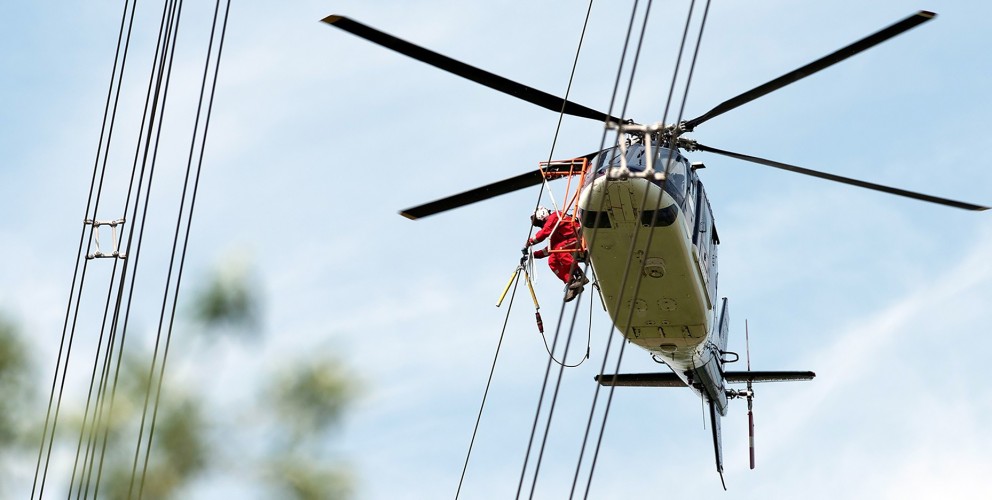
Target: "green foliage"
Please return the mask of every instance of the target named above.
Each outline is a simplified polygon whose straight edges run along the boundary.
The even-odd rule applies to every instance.
[[[156,431],[156,438],[159,443],[158,449],[161,453],[166,463],[179,475],[185,477],[191,476],[208,465],[209,461],[209,455],[204,436],[207,425],[199,399],[187,397],[171,403],[167,412],[158,424]]]
[[[205,401],[202,394],[183,392],[182,388],[167,378],[163,384],[161,397],[156,415],[154,396],[158,385],[152,383],[148,409],[145,413],[145,401],[149,386],[149,373],[147,363],[135,356],[125,356],[111,414],[100,419],[97,442],[92,444],[101,447],[106,434],[106,452],[98,459],[103,461],[99,490],[100,498],[117,499],[137,498],[140,490],[142,497],[159,499],[182,498],[183,488],[211,465],[212,458],[207,449],[206,440],[210,427],[205,415]],[[153,436],[146,470],[145,459],[149,435]],[[144,432],[139,431],[143,413],[145,422]],[[92,488],[96,488],[95,475],[91,475]],[[141,448],[137,449],[139,432],[141,436]],[[135,466],[136,451],[138,460]]]
[[[195,290],[193,296],[192,315],[195,320],[209,328],[233,330],[250,333],[256,329],[260,320],[259,299],[256,292],[257,288],[250,277],[247,267],[236,259],[232,259],[207,279],[205,283]]]
[[[11,321],[0,315],[0,451],[13,445],[21,439],[24,426],[23,417],[24,411],[31,396],[29,389],[31,371],[26,347],[20,338],[17,327]]]
[[[283,375],[274,388],[275,399],[283,419],[293,433],[298,436],[323,433],[335,427],[339,422],[343,412],[353,393],[352,389],[337,360],[323,358],[299,365],[292,371]]]
[[[194,480],[210,472],[230,473],[279,492],[278,498],[315,499],[343,499],[351,497],[352,480],[346,466],[330,452],[330,437],[338,427],[355,392],[353,381],[336,358],[315,356],[304,362],[288,361],[272,373],[258,373],[266,385],[249,389],[251,398],[241,407],[220,409],[211,398],[209,385],[186,387],[169,375],[178,360],[194,355],[190,347],[215,348],[209,344],[199,344],[180,326],[175,335],[157,409],[155,404],[161,356],[150,370],[151,354],[132,342],[127,343],[119,377],[113,378],[100,406],[95,401],[85,416],[82,407],[63,406],[55,446],[63,453],[74,453],[83,431],[82,448],[70,496],[81,493],[114,500],[140,497],[158,499],[185,498]],[[0,316],[0,453],[28,462],[37,451],[41,422],[37,422],[37,437],[26,431],[24,402],[47,387],[31,378],[28,350],[13,324]],[[246,266],[231,262],[194,289],[191,316],[205,334],[223,332],[238,336],[258,332],[260,299]],[[194,377],[208,377],[222,365],[194,364]],[[149,435],[151,446],[146,468]],[[4,481],[0,470],[0,487]]]
[[[344,411],[354,394],[353,381],[346,377],[340,363],[330,357],[315,356],[308,362],[294,363],[275,381],[269,391],[273,405],[270,410],[274,427],[272,434],[277,438],[271,441],[266,470],[271,471],[269,479],[284,492],[281,497],[303,500],[347,498],[351,496],[350,487],[352,482],[346,467],[327,458],[327,441],[330,433],[338,428]]]
[[[250,468],[256,467],[266,471],[263,478],[281,492],[279,498],[316,499],[337,499],[350,497],[351,479],[345,466],[327,458],[328,437],[339,425],[343,415],[354,394],[353,381],[345,373],[340,362],[332,357],[318,357],[302,362],[287,361],[275,377],[263,375],[262,380],[276,380],[267,387],[262,387],[254,408],[246,409],[253,415],[265,416],[260,433],[268,437],[263,442],[261,455],[256,457],[240,454],[237,459]],[[193,292],[193,318],[211,334],[222,332],[238,336],[256,332],[260,322],[258,290],[244,261],[231,257],[222,267]]]
[[[283,486],[283,498],[292,498],[300,500],[324,500],[343,499],[351,496],[351,477],[339,466],[296,456],[283,456],[274,460],[271,469],[274,479]]]

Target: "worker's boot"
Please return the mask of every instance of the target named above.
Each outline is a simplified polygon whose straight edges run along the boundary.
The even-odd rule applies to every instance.
[[[577,266],[572,273],[571,279],[568,285],[569,290],[573,289],[581,291],[585,284],[589,283],[589,280]]]

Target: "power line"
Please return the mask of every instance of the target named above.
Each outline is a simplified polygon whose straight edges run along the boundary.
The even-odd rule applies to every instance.
[[[151,425],[149,429],[147,446],[138,494],[138,499],[142,496],[162,391],[162,383],[164,379],[167,359],[171,342],[180,287],[188,249],[190,231],[203,163],[203,157],[216,88],[230,8],[230,0],[227,0],[218,46],[204,124],[203,136],[200,140],[200,153],[196,168],[196,172],[183,239],[182,250],[174,292],[167,336],[158,381]],[[216,3],[202,82],[199,101],[187,167],[186,182],[188,183],[192,168],[194,152],[196,148],[196,137],[210,66],[210,54],[213,48],[215,31],[218,21],[218,14],[221,1]],[[183,202],[180,206],[178,213],[169,273],[170,280],[172,272],[171,264],[174,260],[182,222],[182,214],[187,192],[185,182],[181,198]],[[168,294],[168,279],[164,298],[163,296],[162,313],[164,317]],[[157,336],[161,337],[161,325]],[[140,434],[139,441],[137,451],[140,447]],[[153,355],[152,368],[155,363]],[[147,399],[145,409],[147,413]],[[143,413],[142,426],[144,422]]]
[[[609,392],[603,413],[602,420],[597,440],[590,467],[584,498],[588,498],[599,452],[602,442],[616,384],[611,384]],[[695,7],[695,0],[690,5],[690,6],[678,52],[677,63],[673,73],[672,84],[669,90],[669,94],[664,111],[664,118],[667,119],[668,108],[675,90],[675,82],[678,78],[679,64],[682,58],[689,32],[689,28]],[[691,82],[692,71],[695,66],[695,62],[698,55],[698,50],[704,28],[709,6],[709,0],[707,0],[699,30],[699,36],[691,60],[690,68],[685,90],[682,96],[682,102],[676,123],[680,121],[688,93],[688,89]],[[624,353],[626,342],[622,342],[614,373],[614,377],[620,372],[620,366]],[[636,297],[642,282],[643,273],[638,273],[634,295]],[[634,308],[634,301],[631,301],[631,306],[625,324],[629,324]],[[656,218],[663,197],[659,197],[655,209],[653,217]],[[650,248],[651,240],[654,234],[653,232],[648,235],[646,247]],[[672,158],[670,156],[666,162],[666,174],[671,165]],[[631,251],[632,257],[634,247],[633,242],[636,241],[636,230],[635,235],[632,240]],[[642,212],[645,207],[647,198],[645,193],[645,197],[642,201]],[[667,178],[667,174],[662,181],[662,191]],[[592,419],[592,413],[596,407],[590,409],[590,423]],[[581,461],[577,466],[576,473],[576,477],[581,466]],[[618,310],[621,303],[618,297],[617,306]],[[674,149],[671,149],[669,154],[674,155]],[[596,389],[597,394],[600,387],[598,383]],[[605,373],[601,372],[600,378],[604,377]],[[647,12],[645,15],[645,23],[647,20]],[[582,445],[585,446],[585,437]],[[606,360],[604,355],[604,368]],[[642,30],[642,38],[644,34],[644,30]],[[630,262],[628,256],[628,267]],[[652,227],[655,221],[652,221]],[[624,280],[626,280],[626,271]]]
[[[93,239],[93,226],[90,227],[90,237],[84,253],[83,248],[87,225],[84,221],[81,233],[61,338],[39,449],[31,493],[31,499],[35,498],[36,491],[39,499],[43,494],[51,459],[51,455],[71,352],[74,339],[79,310],[79,302],[85,281],[88,259],[83,258],[90,250]],[[106,101],[89,190],[83,220],[95,220],[103,185],[107,163],[107,151],[109,147],[120,94],[120,81],[123,76],[123,69],[127,52],[125,42],[122,56],[122,42],[127,24],[127,39],[130,40],[130,23],[126,23],[128,16],[128,2],[125,1]],[[62,370],[61,384],[58,383],[60,366]],[[114,104],[112,113],[110,112],[112,95]],[[43,455],[44,467],[39,478]],[[92,206],[94,214],[91,219],[89,213]],[[54,416],[51,409],[55,401],[55,411]],[[94,198],[94,189],[98,184],[97,193]],[[64,366],[62,355],[64,348],[65,354]],[[131,14],[132,22],[134,10],[132,5]],[[120,59],[120,75],[117,71]],[[58,385],[58,397],[54,396]],[[72,325],[70,329],[70,317],[72,317]],[[116,75],[118,85],[114,84]],[[102,169],[100,159],[103,155]],[[97,184],[98,172],[100,180]]]
[[[561,328],[561,320],[564,316],[565,306],[563,301],[560,311],[558,322],[550,351],[540,394],[537,405],[518,484],[516,498],[520,498],[531,452],[537,430],[538,423],[551,369],[551,365],[554,360],[554,352],[557,345]],[[576,51],[564,99],[548,157],[548,164],[552,161],[565,112],[565,108],[571,89],[590,17],[593,4],[593,0],[589,0],[588,6]],[[535,469],[530,497],[532,496],[539,472],[542,453],[539,453]],[[549,409],[548,424],[549,426],[557,393],[556,391]],[[568,346],[571,340],[571,330],[567,342],[562,360],[567,358]],[[535,204],[535,210],[539,206],[544,187],[544,183]],[[529,231],[533,230],[532,226]]]
[[[98,333],[84,411],[68,488],[68,498],[98,497],[113,425],[111,420],[125,356],[125,343],[132,314],[144,300],[142,296],[152,272],[142,272],[142,288],[138,287],[138,267],[147,229],[149,234],[157,230],[149,227],[152,201],[151,196],[156,172],[163,135],[168,97],[182,13],[182,0],[164,0],[149,74],[123,211],[128,216],[112,221],[101,221],[97,215],[105,196],[104,186],[109,180],[110,152],[122,102],[125,72],[134,35],[141,32],[135,23],[138,2],[124,2],[111,74],[75,268],[39,451],[31,497],[42,499],[52,462],[57,428],[69,374],[71,353],[78,328],[89,320],[82,309],[85,279],[90,260],[103,257],[114,257]],[[150,361],[148,385],[145,389],[145,403],[137,438],[131,485],[135,484],[139,453],[144,450],[144,463],[136,494],[141,497],[152,446],[183,269],[188,248],[192,217],[204,159],[204,150],[213,104],[230,3],[224,11],[223,24],[218,23],[221,3],[215,5],[202,82],[173,242],[170,263],[163,294],[155,353]],[[113,231],[113,250],[105,255],[100,248],[99,232],[107,226]],[[170,304],[168,331],[161,354],[158,349]],[[158,378],[154,397],[150,394],[156,371]],[[174,291],[170,289],[177,260]],[[150,424],[145,422],[150,411]]]

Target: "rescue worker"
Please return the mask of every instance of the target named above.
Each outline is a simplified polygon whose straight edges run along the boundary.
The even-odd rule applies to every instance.
[[[549,246],[534,252],[534,258],[548,258],[549,267],[568,287],[565,297],[566,302],[571,301],[582,292],[584,285],[589,282],[576,263],[576,253],[579,249],[578,238],[578,223],[574,218],[559,211],[552,212],[540,205],[531,216],[532,225],[541,229],[528,240],[522,252],[526,254],[528,248],[549,238]]]

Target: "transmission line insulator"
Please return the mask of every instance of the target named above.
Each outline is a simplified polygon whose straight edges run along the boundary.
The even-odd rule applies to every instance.
[[[108,221],[102,221],[91,219],[85,219],[85,224],[93,226],[92,235],[93,243],[95,247],[95,251],[85,256],[89,260],[100,258],[116,258],[125,259],[127,256],[119,251],[118,242],[117,227],[124,224],[125,218],[120,219]],[[102,252],[100,245],[100,228],[103,226],[109,226],[111,229],[112,251],[108,252]]]

